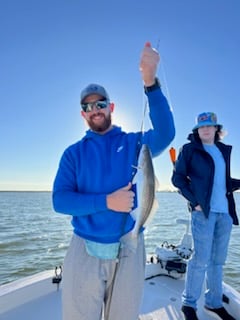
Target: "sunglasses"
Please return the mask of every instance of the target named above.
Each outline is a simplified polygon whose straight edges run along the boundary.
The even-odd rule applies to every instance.
[[[106,108],[109,104],[109,101],[107,100],[98,100],[98,101],[86,103],[85,104],[81,104],[82,110],[85,112],[89,112],[93,111],[94,107],[98,110]]]

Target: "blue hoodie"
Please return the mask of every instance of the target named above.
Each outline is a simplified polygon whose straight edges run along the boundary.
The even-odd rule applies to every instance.
[[[65,214],[72,215],[72,224],[74,229],[74,233],[85,239],[102,243],[111,243],[118,242],[121,236],[129,231],[133,228],[134,222],[130,214],[108,210],[106,199],[107,195],[125,186],[132,180],[133,174],[133,167],[137,162],[137,150],[139,142],[147,144],[150,147],[153,157],[157,156],[168,146],[175,136],[175,131],[172,113],[166,100],[160,88],[148,93],[147,93],[150,111],[150,117],[153,128],[144,133],[142,138],[141,132],[131,133],[126,133],[122,131],[120,127],[115,126],[109,131],[103,135],[89,130],[81,140],[67,148],[62,156],[54,183],[53,190],[53,204],[55,211]]]

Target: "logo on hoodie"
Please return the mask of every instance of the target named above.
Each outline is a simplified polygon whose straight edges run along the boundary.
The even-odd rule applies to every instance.
[[[117,152],[120,152],[123,148],[123,146],[119,146],[121,147],[118,147]]]

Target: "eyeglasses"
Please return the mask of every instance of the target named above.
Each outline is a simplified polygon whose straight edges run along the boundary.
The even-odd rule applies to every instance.
[[[93,111],[94,106],[97,110],[98,110],[106,108],[109,104],[109,101],[107,100],[98,100],[98,101],[86,103],[85,104],[81,104],[82,110],[85,112],[89,112]]]

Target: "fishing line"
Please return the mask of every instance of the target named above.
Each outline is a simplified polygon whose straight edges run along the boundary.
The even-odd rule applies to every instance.
[[[146,113],[148,106],[148,102],[145,96],[144,103],[143,112],[141,124],[140,130],[142,134],[143,137],[145,130],[145,119]]]
[[[165,87],[166,91],[166,96],[170,106],[170,107],[172,111],[172,102],[168,85],[168,81],[167,80],[165,68],[164,64],[165,64],[163,57],[161,55],[160,60],[161,60],[160,64],[160,67],[162,71],[163,85]],[[160,45],[160,39],[158,39],[156,47],[156,50],[159,51]]]
[[[161,60],[160,65],[162,77],[163,86],[164,86],[166,91],[166,95],[171,111],[173,111],[173,108],[172,101],[168,84],[165,68],[165,62],[162,56],[161,55]],[[171,161],[173,165],[174,168],[175,164],[177,157],[176,151],[176,147],[172,146],[169,150],[169,153]],[[156,48],[158,52],[160,49],[160,39],[158,39]],[[174,143],[173,144],[174,146]]]
[[[165,64],[164,60],[161,55],[161,57],[160,66],[162,71],[163,85],[165,87],[166,91],[166,96],[171,110],[173,111],[170,93],[167,80],[166,73],[164,65]],[[174,146],[174,142],[173,145],[169,150],[169,153],[170,159],[174,169],[178,154],[177,156],[176,146],[175,148]],[[160,39],[158,39],[157,43],[156,50],[159,51],[160,45]],[[190,215],[188,219],[190,225],[191,222]]]
[[[160,57],[160,67],[158,66],[156,74],[158,73],[158,69],[161,68],[160,70],[162,74],[162,79],[163,87],[165,87],[166,91],[166,96],[171,110],[173,110],[172,106],[172,102],[169,88],[164,64],[165,64],[164,60],[160,54],[159,52],[160,48],[160,40],[158,37],[155,50],[159,53]],[[143,91],[143,112],[140,130],[142,132],[142,136],[144,135],[145,127],[145,120],[146,114],[148,107],[148,101]]]

